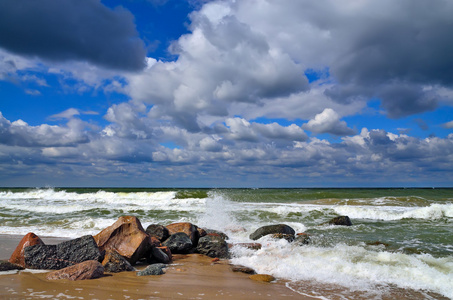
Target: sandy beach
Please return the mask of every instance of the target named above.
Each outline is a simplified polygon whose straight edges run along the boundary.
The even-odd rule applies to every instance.
[[[173,264],[166,269],[166,274],[159,276],[136,276],[136,272],[125,272],[113,274],[109,274],[99,279],[72,282],[67,280],[51,281],[45,279],[45,273],[38,273],[26,271],[22,271],[15,274],[2,274],[0,282],[0,299],[6,299],[145,299],[222,299],[226,298],[239,299],[285,299],[289,298],[298,299],[312,299],[296,293],[287,288],[284,281],[277,281],[270,283],[257,282],[249,279],[249,275],[230,271],[229,261],[225,260],[213,263],[211,258],[197,254],[189,255],[175,255]],[[0,235],[0,259],[8,259],[20,240],[22,236]],[[42,238],[46,244],[55,244],[65,240],[57,238]],[[143,269],[145,265],[137,265],[137,269]]]

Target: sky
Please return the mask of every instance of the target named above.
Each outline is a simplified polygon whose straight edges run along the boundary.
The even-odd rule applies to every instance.
[[[351,0],[347,1],[325,0],[59,0],[0,0],[0,186],[54,187],[87,186],[114,187],[453,187],[453,2],[449,0]]]

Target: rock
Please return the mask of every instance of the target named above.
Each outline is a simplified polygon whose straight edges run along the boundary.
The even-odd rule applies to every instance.
[[[295,239],[294,238],[294,243],[295,243],[302,246],[302,245],[306,245],[310,243],[310,236],[308,234],[304,233],[298,233]]]
[[[104,267],[104,272],[115,273],[126,271],[133,271],[135,270],[133,266],[123,257],[115,251],[110,251],[106,253],[106,254],[103,261],[102,260],[102,264]]]
[[[198,227],[191,223],[187,222],[182,222],[178,223],[173,223],[165,227],[169,230],[170,235],[172,235],[176,233],[181,232],[185,233],[190,239],[193,245],[193,247],[196,247],[199,237],[199,233],[197,229]]]
[[[25,268],[26,267],[25,263],[24,252],[25,247],[32,246],[40,244],[44,244],[44,242],[35,234],[31,232],[29,232],[23,237],[14,251],[11,256],[9,260],[10,263],[19,265]]]
[[[198,244],[196,248],[197,252],[208,256],[214,258],[229,258],[229,253],[228,246],[225,240],[218,236],[212,236],[208,234],[207,236],[200,238]]]
[[[228,244],[228,247],[231,248],[235,246],[238,246],[254,250],[260,250],[262,248],[262,244],[258,243],[235,243],[233,244]]]
[[[265,282],[271,282],[275,280],[275,277],[271,276],[272,275],[262,274],[257,274],[249,276],[249,278],[256,281]]]
[[[204,230],[206,231],[207,235],[214,236],[218,236],[225,240],[228,240],[229,238],[226,234],[220,231],[209,229]]]
[[[165,264],[159,263],[158,264],[154,264],[150,265],[145,269],[141,271],[137,272],[137,276],[160,275],[164,274],[164,273],[163,269],[167,267],[169,265]]]
[[[255,240],[256,240],[266,235],[273,234],[289,234],[294,235],[295,233],[294,229],[287,225],[283,224],[279,224],[275,225],[270,225],[261,227],[251,234],[250,235],[250,239]]]
[[[179,254],[185,254],[191,252],[193,245],[191,240],[188,235],[183,232],[178,232],[176,233],[171,235],[167,240],[163,242],[163,246],[165,246],[169,248],[172,253]]]
[[[155,247],[158,248],[161,250],[169,257],[171,263],[172,259],[172,254],[171,250],[167,247],[165,246],[161,246],[163,247]]]
[[[166,240],[170,235],[169,231],[165,226],[157,224],[150,224],[146,229],[146,233],[148,233],[151,237],[155,237],[161,241],[162,242]]]
[[[98,261],[102,259],[102,255],[94,239],[90,234],[76,239],[63,242],[57,245],[46,245],[42,244],[26,247],[24,250],[25,265],[30,268],[39,269],[52,269],[57,270],[89,260],[94,260]]]
[[[153,247],[161,247],[162,245],[161,241],[157,238],[153,236],[151,236],[150,239],[150,246]]]
[[[241,272],[246,274],[250,274],[253,275],[257,273],[251,268],[243,266],[237,265],[235,265],[231,267],[231,270],[234,272]]]
[[[284,239],[288,241],[289,242],[293,242],[295,238],[296,237],[292,234],[285,234],[279,233],[270,234],[272,235],[270,236],[274,239]]]
[[[206,236],[207,234],[206,230],[202,228],[200,228],[198,227],[197,229],[199,233],[199,236],[200,238]]]
[[[171,262],[171,258],[161,249],[157,247],[153,247],[150,252],[150,255],[148,261],[150,263],[159,263],[168,264]]]
[[[95,260],[89,260],[78,264],[64,268],[65,269],[58,270],[47,274],[46,279],[51,280],[67,279],[68,280],[80,280],[93,279],[98,278],[103,276],[104,272],[104,268],[101,263]]]
[[[16,264],[15,264],[5,260],[0,260],[0,272],[4,271],[17,270],[22,270],[25,268],[20,265]]]
[[[329,221],[325,223],[322,224],[325,225],[327,224],[330,225],[349,226],[352,226],[352,223],[349,217],[347,216],[338,216],[340,217],[336,217]]]
[[[121,216],[115,223],[101,231],[101,232],[94,236],[97,244],[101,250],[111,251],[115,250],[122,256],[128,260],[131,264],[135,264],[140,259],[146,256],[146,254],[150,248],[150,237],[144,230],[138,218],[131,216]]]

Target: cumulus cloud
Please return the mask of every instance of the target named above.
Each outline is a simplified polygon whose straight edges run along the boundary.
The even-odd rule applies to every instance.
[[[145,66],[145,57],[146,53],[143,42],[138,38],[138,34],[135,28],[133,15],[128,11],[122,8],[110,9],[105,6],[98,0],[77,1],[71,0],[54,1],[48,0],[38,2],[29,0],[21,1],[1,1],[0,6],[0,47],[21,55],[35,56],[52,61],[81,60],[109,68],[133,71],[140,70]]]
[[[301,127],[305,129],[315,133],[330,133],[338,136],[351,135],[356,131],[348,127],[345,121],[341,121],[339,116],[334,110],[330,108],[326,108],[322,113],[316,115],[314,119],[311,120],[307,123]]]

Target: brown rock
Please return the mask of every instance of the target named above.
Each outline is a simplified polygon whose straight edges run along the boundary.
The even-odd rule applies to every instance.
[[[115,251],[110,251],[108,252],[107,252],[102,263],[105,272],[114,273],[116,273],[126,271],[134,271],[134,267],[123,257]]]
[[[246,274],[250,274],[253,275],[257,273],[251,268],[239,265],[233,265],[231,268],[232,271],[235,272],[241,272]]]
[[[173,223],[169,225],[165,226],[169,231],[170,236],[176,233],[181,232],[182,232],[188,235],[191,241],[192,241],[193,247],[196,247],[198,243],[199,235],[198,227],[191,223],[187,222],[182,222],[178,223]]]
[[[21,240],[11,256],[9,260],[11,263],[19,265],[25,268],[25,264],[24,251],[25,247],[32,246],[40,244],[44,244],[44,242],[35,234],[31,232],[29,232]]]
[[[150,245],[154,247],[161,247],[162,245],[161,241],[156,237],[152,236],[150,236]]]
[[[94,238],[100,250],[112,251],[114,250],[129,261],[131,264],[135,264],[139,259],[145,256],[150,247],[150,243],[151,241],[148,234],[144,230],[138,218],[131,216],[121,216],[114,224],[98,233]]]
[[[256,281],[265,282],[271,282],[275,280],[275,277],[271,276],[272,275],[262,274],[257,274],[249,276],[249,278]]]
[[[46,279],[51,280],[67,279],[68,280],[77,280],[94,279],[103,276],[104,268],[100,262],[94,260],[90,260],[84,262],[55,271],[47,274]]]
[[[198,232],[199,232],[199,236],[200,238],[206,236],[207,234],[206,230],[202,228],[197,228]]]

